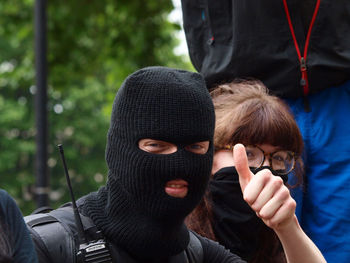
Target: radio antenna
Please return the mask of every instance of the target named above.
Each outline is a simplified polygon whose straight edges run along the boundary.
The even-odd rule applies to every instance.
[[[70,179],[66,163],[64,155],[63,145],[61,144],[58,145],[58,146],[63,164],[66,178],[67,183],[71,198],[72,202],[73,209],[75,220],[77,226],[77,230],[79,238],[83,243],[87,242],[87,238],[86,238],[82,222],[76,203],[72,188]]]

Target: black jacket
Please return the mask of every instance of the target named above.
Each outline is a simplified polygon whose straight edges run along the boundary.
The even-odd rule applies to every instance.
[[[37,214],[24,217],[34,241],[38,257],[40,263],[71,262],[80,262],[85,260],[78,260],[79,243],[78,232],[73,213],[72,207],[69,205],[52,211],[49,213]],[[103,242],[103,236],[97,231],[96,227],[91,220],[87,217],[80,215],[87,237],[91,240],[95,240],[97,244],[102,244],[103,248],[99,252],[92,250],[87,258],[92,262],[115,262],[136,263],[137,261],[131,258],[129,254],[122,249],[108,242]],[[200,241],[195,235],[190,232],[190,243],[187,249],[181,253],[169,259],[169,263],[178,263],[203,262],[203,250]],[[92,245],[90,240],[89,245]],[[85,244],[83,247],[87,247]]]
[[[79,243],[77,229],[71,206],[69,204],[60,208],[47,213],[37,214],[26,216],[25,220],[34,242],[39,261],[39,263],[59,263],[63,262],[70,263],[77,263],[77,256],[79,248]],[[246,263],[237,256],[231,253],[222,246],[215,242],[200,236],[194,233],[190,232],[190,242],[186,250],[168,259],[166,263]],[[103,257],[105,261],[96,261],[92,260],[88,262],[110,262],[137,263],[142,262],[133,258],[125,251],[121,248],[108,242],[112,260],[107,259],[110,257]],[[81,215],[83,225],[88,237],[97,240],[100,238],[98,233],[96,233],[96,227],[90,218]]]
[[[339,85],[350,78],[350,0],[285,0],[290,15],[290,19],[300,51],[298,56],[288,22],[284,0],[222,0],[218,1],[196,0],[182,0],[184,28],[191,60],[196,69],[204,75],[209,88],[216,84],[231,80],[237,77],[253,77],[262,80],[273,93],[281,97],[296,98],[303,95],[312,94],[331,86]],[[311,30],[306,56],[306,70],[309,90],[303,91],[301,84],[302,75],[300,65],[300,57],[304,57],[304,50],[308,30],[315,8],[317,12]]]

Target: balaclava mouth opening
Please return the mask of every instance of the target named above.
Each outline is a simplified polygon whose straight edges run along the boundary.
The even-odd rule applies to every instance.
[[[97,192],[89,195],[85,200],[83,207],[83,213],[89,215],[100,230],[114,243],[139,258],[166,257],[177,254],[186,248],[189,240],[188,230],[183,223],[184,218],[193,210],[205,192],[211,169],[213,153],[212,139],[214,133],[215,117],[212,102],[203,79],[199,74],[186,71],[160,67],[148,67],[140,70],[130,75],[124,82],[118,92],[114,101],[110,126],[107,138],[106,159],[109,170],[107,184]],[[138,146],[139,140],[146,138],[161,140],[175,144],[178,148],[175,153],[163,155],[150,153],[140,150]],[[188,192],[185,198],[174,198],[165,193],[165,183],[175,179],[184,179],[188,184]],[[202,155],[187,151],[184,147],[189,144],[208,140],[210,144],[208,152]]]

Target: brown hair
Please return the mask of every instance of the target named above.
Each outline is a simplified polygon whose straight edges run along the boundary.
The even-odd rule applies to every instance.
[[[233,82],[219,86],[211,92],[212,99],[215,107],[216,121],[214,144],[216,147],[221,148],[227,143],[232,144],[241,143],[245,145],[260,144],[269,144],[293,151],[300,156],[303,149],[303,143],[301,134],[293,116],[288,106],[279,98],[268,94],[267,88],[259,81],[249,81]]]
[[[303,163],[300,157],[303,150],[303,141],[300,131],[292,114],[289,108],[282,100],[275,96],[269,94],[267,89],[262,82],[255,80],[236,80],[232,82],[220,85],[215,88],[210,92],[212,97],[215,109],[216,119],[214,142],[215,149],[223,149],[226,144],[234,145],[240,143],[247,145],[251,145],[268,144],[279,147],[284,150],[293,151],[296,155],[296,164],[293,172],[297,178],[297,184],[301,184],[303,171]],[[215,234],[212,228],[213,217],[211,212],[210,193],[207,193],[197,207],[186,219],[186,223],[189,228],[210,239],[216,240]],[[275,233],[271,229],[266,226],[259,235],[260,242],[260,246],[254,257],[250,262],[286,262],[284,254],[280,243]]]
[[[251,145],[268,144],[279,147],[284,150],[288,150],[296,153],[296,164],[294,173],[298,180],[298,184],[302,183],[303,167],[303,163],[300,157],[303,150],[303,143],[302,136],[292,113],[284,101],[277,97],[269,94],[267,89],[262,82],[255,80],[236,80],[231,83],[220,85],[210,92],[212,97],[215,109],[216,119],[214,143],[216,149],[222,149],[225,145],[229,144],[233,145],[239,143],[246,145]]]

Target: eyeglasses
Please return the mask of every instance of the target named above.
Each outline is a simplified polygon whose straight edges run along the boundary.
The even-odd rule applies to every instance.
[[[263,165],[267,156],[270,166],[278,175],[284,175],[290,173],[294,169],[295,163],[295,152],[282,150],[271,153],[266,153],[259,147],[254,145],[252,146],[247,146],[245,147],[247,155],[249,168],[250,167],[257,169],[263,166]],[[225,149],[233,150],[233,145],[225,145]]]

